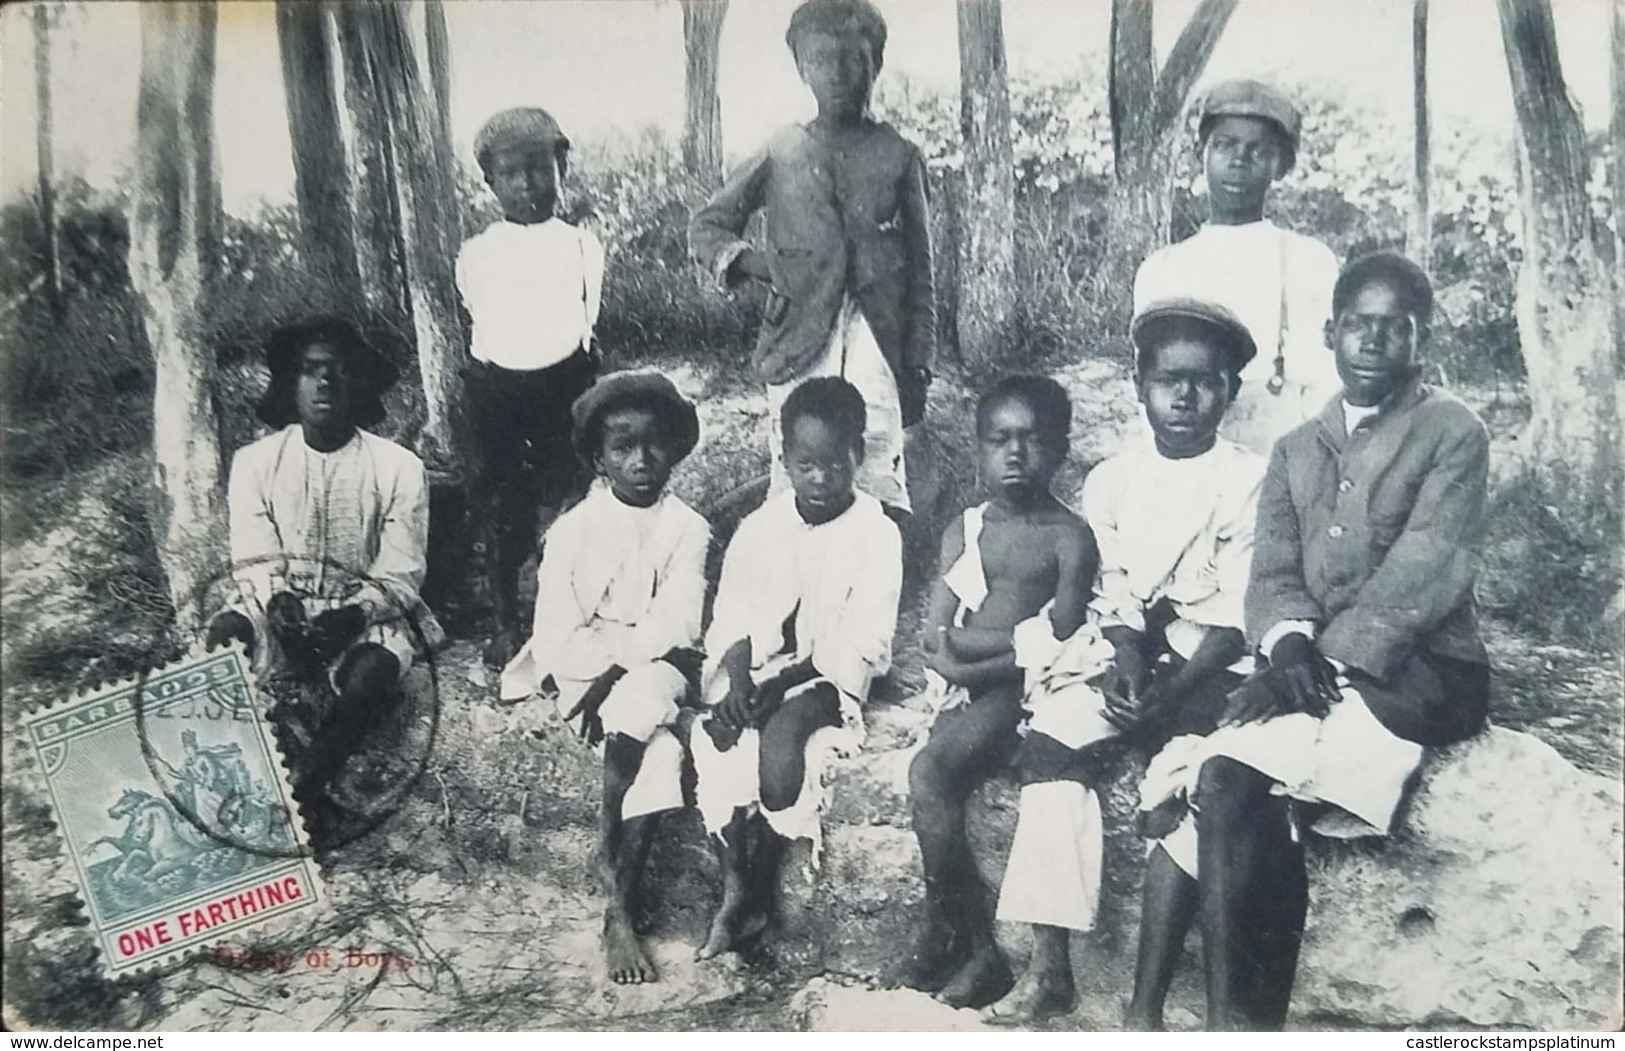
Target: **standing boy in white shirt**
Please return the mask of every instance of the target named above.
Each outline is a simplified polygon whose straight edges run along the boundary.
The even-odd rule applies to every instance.
[[[468,395],[492,512],[491,588],[498,629],[486,653],[487,663],[500,667],[513,656],[524,634],[517,596],[517,577],[523,561],[535,550],[538,515],[543,508],[554,514],[586,481],[570,445],[572,403],[591,385],[598,369],[591,338],[599,312],[605,251],[592,232],[569,225],[555,215],[559,184],[566,170],[569,142],[548,112],[526,106],[500,112],[488,120],[475,139],[475,153],[487,183],[501,204],[505,216],[463,244],[456,265],[456,282],[472,324],[472,366],[468,379]]]
[[[1242,375],[1242,387],[1225,418],[1220,434],[1266,456],[1276,439],[1317,412],[1339,391],[1340,383],[1320,336],[1331,313],[1331,294],[1340,267],[1333,251],[1317,239],[1281,228],[1263,217],[1270,186],[1293,166],[1300,143],[1301,115],[1289,100],[1274,89],[1257,81],[1237,80],[1214,85],[1198,103],[1198,148],[1203,160],[1209,203],[1209,219],[1192,237],[1154,252],[1142,263],[1136,275],[1133,295],[1136,315],[1156,300],[1185,297],[1221,304],[1243,321],[1260,352]]]

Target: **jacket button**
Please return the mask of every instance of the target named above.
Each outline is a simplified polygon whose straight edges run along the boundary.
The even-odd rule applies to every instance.
[[[1349,492],[1354,487],[1354,483],[1350,480],[1346,478],[1340,481],[1338,488],[1340,492]]]
[[[1344,534],[1344,527],[1340,525],[1331,525],[1327,531],[1329,536],[1334,539],[1339,538]]]

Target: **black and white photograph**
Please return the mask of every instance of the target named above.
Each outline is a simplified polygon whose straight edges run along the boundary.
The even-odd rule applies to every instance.
[[[806,1032],[1407,1033],[1412,1037],[1548,1035],[1544,1048],[1607,1048],[1625,1025],[1625,433],[1625,0],[29,0],[0,7],[0,826],[4,1028],[61,1034]]]

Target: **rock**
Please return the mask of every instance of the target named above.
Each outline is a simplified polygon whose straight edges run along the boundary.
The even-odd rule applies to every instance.
[[[1622,871],[1621,792],[1617,782],[1578,771],[1547,745],[1526,734],[1495,729],[1443,752],[1429,764],[1401,830],[1382,847],[1331,846],[1315,849],[1311,870],[1311,910],[1292,1007],[1297,1018],[1385,1027],[1526,1027],[1541,1030],[1618,1029],[1621,1023]]]
[[[816,1032],[993,1032],[995,1028],[982,1024],[974,1010],[956,1010],[939,1003],[926,994],[911,990],[879,990],[841,984],[822,978],[814,978],[791,998],[788,1010],[792,1023],[803,1031]]]

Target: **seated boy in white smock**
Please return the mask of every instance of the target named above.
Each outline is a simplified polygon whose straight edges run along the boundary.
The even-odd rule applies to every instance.
[[[630,920],[656,815],[684,804],[680,783],[682,746],[670,728],[697,681],[709,527],[703,518],[665,490],[672,469],[696,446],[699,430],[696,411],[664,376],[648,370],[605,375],[577,400],[572,408],[573,444],[599,477],[583,501],[560,516],[549,530],[538,572],[533,634],[502,674],[502,695],[513,700],[539,691],[588,743],[603,742],[604,778],[599,849],[593,860],[608,896],[603,937],[609,977],[618,984],[655,981],[655,970],[639,946]]]

